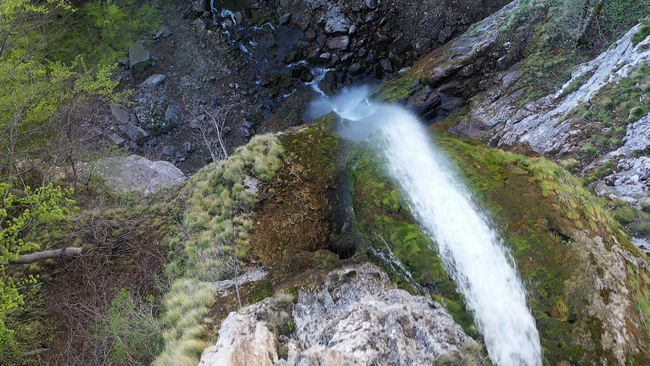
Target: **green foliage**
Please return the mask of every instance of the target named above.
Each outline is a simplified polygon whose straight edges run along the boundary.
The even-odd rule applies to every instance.
[[[642,22],[641,26],[638,31],[634,34],[632,40],[632,44],[635,46],[639,44],[642,41],[649,35],[650,35],[650,17],[646,17]]]
[[[193,235],[183,244],[184,248],[181,264],[185,276],[211,281],[219,280],[230,276],[232,270],[229,264],[232,257],[232,251],[236,249],[238,257],[246,257],[248,253],[249,233],[252,228],[254,217],[252,210],[257,201],[257,194],[252,190],[246,188],[246,176],[258,179],[261,183],[270,181],[276,175],[282,164],[281,156],[285,150],[276,138],[270,135],[260,135],[252,139],[250,143],[237,149],[229,159],[207,166],[194,176],[191,181],[195,190],[189,201],[185,222],[186,230]]]
[[[39,227],[45,227],[68,219],[78,211],[73,200],[69,198],[73,193],[72,189],[65,190],[60,187],[55,187],[51,184],[34,190],[28,187],[23,191],[12,192],[8,184],[0,183],[0,195],[3,199],[0,211],[0,263],[7,263],[18,259],[19,255],[40,248],[35,236]]]
[[[268,182],[276,176],[283,163],[284,148],[274,135],[257,135],[246,145],[239,148],[228,159],[207,166],[193,176],[189,183],[192,192],[185,215],[184,223],[186,238],[171,237],[167,241],[172,247],[172,260],[167,269],[169,278],[173,280],[171,290],[164,298],[162,321],[168,329],[164,334],[164,352],[153,362],[155,366],[197,365],[202,351],[210,344],[203,340],[208,330],[203,321],[215,300],[209,283],[229,278],[233,273],[233,253],[240,259],[248,256],[249,237],[255,217],[253,209],[257,202],[257,193],[249,187],[253,177],[261,184]],[[270,295],[265,283],[261,281],[252,296],[253,300],[259,300]]]
[[[583,62],[594,54],[603,51],[639,21],[639,15],[650,14],[650,2],[633,0],[607,0],[600,14],[592,25],[585,44],[578,45],[575,39],[583,22],[583,0],[551,0],[547,1],[523,0],[517,9],[510,14],[501,24],[502,38],[518,44],[527,44],[524,53],[526,57],[522,68],[523,74],[522,83],[527,94],[521,101],[521,105],[553,92],[569,79],[575,66]],[[569,89],[578,87],[577,83]]]
[[[30,275],[20,280],[16,280],[7,274],[4,264],[17,260],[21,254],[40,249],[41,245],[37,240],[37,234],[40,229],[47,228],[70,218],[77,210],[73,201],[67,197],[73,194],[72,190],[66,190],[50,185],[34,190],[28,187],[23,191],[13,190],[9,184],[0,183],[0,195],[3,199],[0,208],[0,300],[0,356],[17,357],[18,348],[14,341],[15,331],[6,325],[9,320],[17,315],[25,304],[25,300],[21,288],[26,288],[36,283],[36,277]]]
[[[162,326],[155,316],[156,305],[153,296],[147,296],[143,298],[136,297],[127,290],[123,289],[117,292],[105,317],[96,318],[93,330],[96,339],[107,351],[111,365],[140,365],[149,364],[162,348]]]
[[[116,0],[108,2],[88,2],[77,10],[69,19],[66,36],[53,44],[51,55],[56,59],[68,62],[72,61],[71,55],[83,55],[91,65],[111,65],[126,56],[129,46],[143,34],[152,30],[161,25],[160,16],[157,9],[146,3],[140,4],[133,0]]]

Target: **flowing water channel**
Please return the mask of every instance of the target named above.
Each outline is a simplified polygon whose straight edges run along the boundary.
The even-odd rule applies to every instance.
[[[383,155],[387,164],[386,169],[405,194],[411,211],[423,230],[436,245],[446,270],[455,282],[473,316],[478,327],[484,338],[490,359],[496,364],[502,366],[538,366],[542,364],[542,354],[538,332],[526,302],[525,290],[518,276],[512,257],[462,181],[457,175],[444,155],[434,146],[426,129],[415,116],[399,106],[372,103],[367,99],[368,89],[362,88],[350,91],[331,99],[323,99],[313,104],[311,112],[314,116],[333,110],[343,119],[338,133],[352,140],[359,141],[376,132],[372,139],[378,153]]]

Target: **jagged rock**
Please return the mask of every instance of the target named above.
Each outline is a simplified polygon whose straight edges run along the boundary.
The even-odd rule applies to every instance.
[[[119,124],[124,124],[135,123],[136,121],[134,120],[135,116],[132,116],[130,113],[123,109],[115,105],[111,104],[109,105],[111,112],[111,113],[115,119]]]
[[[140,156],[132,155],[128,157],[112,157],[101,159],[89,165],[90,172],[100,176],[105,179],[107,185],[118,191],[137,191],[147,194],[155,192],[160,187],[182,183],[186,180],[185,176],[179,169],[169,162],[159,161],[154,162]]]
[[[349,45],[350,40],[349,36],[345,35],[347,36],[341,36],[330,39],[327,43],[327,47],[331,50],[347,50]]]
[[[216,345],[205,350],[201,358],[200,366],[269,365],[431,365],[440,357],[459,361],[465,354],[466,350],[477,346],[474,340],[467,336],[442,306],[425,297],[416,297],[405,291],[392,288],[388,276],[377,267],[368,263],[331,271],[324,284],[300,293],[292,315],[286,314],[287,320],[295,322],[295,330],[288,341],[288,360],[280,360],[277,352],[278,336],[271,331],[271,319],[283,318],[277,309],[277,300],[270,298],[251,306],[248,310],[242,313],[231,313],[222,325]],[[475,357],[473,365],[482,365],[482,360]]]
[[[325,30],[327,34],[343,33],[348,34],[351,24],[347,18],[343,15],[341,11],[341,7],[337,6],[332,6],[327,13],[326,18]]]
[[[144,81],[141,85],[141,87],[152,87],[160,85],[165,81],[166,76],[162,74],[153,74]]]
[[[386,58],[382,58],[384,59],[380,59],[379,63],[384,72],[391,73],[392,73],[392,65],[390,60]]]
[[[349,71],[350,75],[352,75],[354,76],[362,74],[365,70],[363,66],[359,63],[355,63],[350,66]]]
[[[165,156],[169,157],[173,157],[175,153],[175,149],[173,146],[167,145],[162,147],[162,154]]]
[[[172,100],[171,100],[165,112],[165,118],[168,123],[172,126],[175,126],[180,124],[181,120],[181,111],[180,107],[176,101]]]
[[[313,64],[322,64],[328,62],[328,58],[324,58],[323,56],[327,54],[321,53],[320,50],[316,49],[311,51],[310,52],[307,57],[307,61]]]
[[[438,42],[442,44],[443,44],[449,41],[454,31],[454,27],[447,26],[441,30],[438,36]]]
[[[285,25],[290,23],[292,15],[291,13],[287,13],[283,15],[279,18],[279,24],[281,25]]]
[[[143,129],[131,123],[124,125],[119,125],[118,127],[121,132],[127,135],[130,140],[136,143],[140,143],[145,139],[149,138],[150,135]]]
[[[136,41],[130,46],[129,51],[129,61],[131,72],[135,74],[140,73],[144,71],[150,66],[151,62],[150,52],[144,48],[142,41]]]
[[[172,35],[172,31],[169,28],[165,27],[160,29],[155,33],[154,38],[159,39],[157,38],[165,37],[165,38],[170,36]]]
[[[122,146],[124,145],[126,141],[122,137],[115,133],[112,133],[109,137],[109,138],[115,145]]]

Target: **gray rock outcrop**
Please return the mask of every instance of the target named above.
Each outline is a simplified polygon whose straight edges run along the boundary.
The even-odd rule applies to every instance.
[[[216,345],[205,350],[201,359],[200,366],[271,365],[281,366],[317,365],[427,365],[442,360],[456,360],[473,358],[473,366],[482,364],[480,347],[472,338],[468,337],[442,306],[425,297],[414,296],[405,291],[392,288],[387,275],[374,265],[366,263],[332,271],[321,286],[300,291],[297,302],[291,315],[278,309],[278,299],[270,298],[254,305],[242,313],[231,313],[222,325]],[[271,330],[278,328],[278,322],[292,324],[292,332],[289,336],[279,335]]]
[[[147,69],[150,65],[151,61],[151,56],[149,51],[145,49],[142,41],[136,41],[130,46],[129,51],[129,62],[131,71],[135,74],[140,73]]]
[[[108,186],[118,191],[137,191],[145,194],[149,194],[154,192],[161,187],[182,183],[186,180],[186,176],[175,166],[171,163],[164,161],[152,161],[136,155],[132,155],[127,157],[110,157],[101,159],[88,166],[90,172],[103,178]]]

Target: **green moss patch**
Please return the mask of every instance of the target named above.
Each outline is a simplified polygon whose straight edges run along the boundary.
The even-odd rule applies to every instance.
[[[529,303],[540,333],[546,364],[554,365],[566,360],[572,364],[617,363],[614,353],[602,345],[606,331],[602,310],[596,316],[592,312],[594,302],[608,304],[614,294],[595,285],[609,270],[607,262],[593,255],[611,255],[612,251],[624,250],[632,257],[642,258],[643,254],[630,243],[606,208],[604,201],[593,196],[583,188],[582,183],[556,164],[541,158],[531,158],[481,146],[472,141],[443,133],[435,140],[453,159],[461,175],[476,195],[476,199],[492,212],[491,220],[511,250],[519,272],[529,293]],[[385,256],[374,254],[384,247],[405,265],[420,288],[426,288],[436,300],[444,304],[458,322],[471,334],[475,333],[469,314],[464,310],[462,300],[455,291],[453,283],[446,274],[432,242],[421,231],[411,217],[402,195],[383,170],[381,160],[368,144],[361,144],[351,154],[349,162],[355,213],[365,240],[372,250],[368,250],[370,260],[378,261]],[[629,285],[628,292],[619,292],[615,296],[627,296],[639,309],[625,309],[630,319],[639,319],[637,325],[630,323],[627,329],[640,349],[649,342],[638,326],[642,319],[648,324],[648,283],[638,279],[638,285]],[[635,353],[629,348],[626,354],[627,359],[638,364],[648,363],[647,352]],[[409,278],[396,279],[394,274],[393,280],[408,288]],[[626,267],[647,276],[640,268],[627,262]]]

